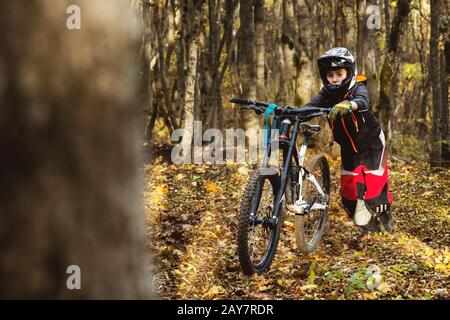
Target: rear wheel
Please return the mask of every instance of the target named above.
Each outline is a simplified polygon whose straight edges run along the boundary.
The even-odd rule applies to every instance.
[[[275,221],[272,218],[276,195],[279,189],[279,175],[263,175],[261,167],[255,171],[251,176],[247,185],[241,205],[238,227],[238,250],[239,260],[244,274],[249,275],[256,273],[264,272],[269,269],[276,251],[280,233],[281,225],[281,221]],[[284,209],[284,203],[281,204],[280,220]]]
[[[306,176],[303,177],[303,183],[301,192],[304,200],[308,205],[303,213],[295,215],[295,229],[297,248],[303,253],[309,253],[315,250],[325,231],[327,220],[327,212],[329,203],[330,183],[330,178],[328,162],[324,156],[316,156],[311,159],[306,167],[306,171],[313,176],[325,194],[321,194],[311,179]]]

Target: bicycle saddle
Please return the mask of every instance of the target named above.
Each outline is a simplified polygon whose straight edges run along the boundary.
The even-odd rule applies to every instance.
[[[303,133],[311,135],[316,133],[320,131],[321,128],[320,125],[312,125],[304,123],[301,124],[301,129]]]

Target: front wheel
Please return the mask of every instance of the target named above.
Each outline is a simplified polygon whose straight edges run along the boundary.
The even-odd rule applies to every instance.
[[[330,194],[330,176],[328,162],[324,156],[316,156],[311,159],[306,167],[307,174],[304,175],[301,193],[303,200],[308,204],[304,212],[295,216],[295,229],[297,248],[303,253],[309,253],[315,250],[325,231]],[[318,185],[323,192],[319,192]]]
[[[264,272],[268,270],[274,257],[279,239],[281,227],[281,221],[276,220],[272,219],[276,196],[278,192],[280,184],[280,179],[278,174],[264,175],[261,168],[253,172],[247,185],[241,205],[238,226],[238,250],[239,260],[244,273],[247,275]],[[280,211],[284,210],[284,203],[281,203]],[[279,219],[281,220],[282,212],[280,212]]]

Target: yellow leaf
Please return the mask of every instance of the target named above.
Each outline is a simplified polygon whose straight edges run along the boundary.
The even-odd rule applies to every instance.
[[[372,300],[377,298],[372,294],[370,293],[363,293],[363,298],[367,300]]]
[[[177,269],[173,271],[174,273],[180,276],[184,275],[185,274],[181,271]]]
[[[445,265],[441,263],[437,263],[434,268],[436,271],[445,272],[446,270],[446,265]]]
[[[266,291],[272,288],[272,287],[264,285],[258,287],[258,291],[261,292]]]
[[[282,286],[283,281],[281,280],[283,279],[278,279],[277,281],[278,285]]]
[[[206,191],[210,193],[214,193],[214,194],[219,192],[220,191],[219,189],[216,185],[216,184],[208,180],[208,181],[205,182],[205,187]]]
[[[226,247],[227,245],[227,243],[225,241],[221,240],[219,242],[218,240],[218,245],[221,247]]]
[[[283,227],[290,229],[295,229],[295,227],[293,223],[289,221],[283,221]]]
[[[208,230],[205,230],[204,233],[205,236],[208,237],[212,237],[217,238],[216,234]]]
[[[210,288],[209,289],[206,294],[207,297],[210,297],[223,293],[224,291],[223,287],[215,285]]]
[[[379,286],[378,287],[378,291],[379,291],[386,294],[387,293],[391,291],[391,289],[389,285],[385,282],[381,282]]]
[[[299,288],[304,291],[310,290],[313,290],[317,288],[317,285],[313,284],[307,284],[309,285],[305,285]]]
[[[155,193],[163,194],[167,193],[169,189],[167,185],[165,184],[163,185],[161,185],[155,188]]]

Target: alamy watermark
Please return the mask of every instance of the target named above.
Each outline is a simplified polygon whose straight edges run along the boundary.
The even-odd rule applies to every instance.
[[[377,5],[369,5],[366,9],[366,14],[370,15],[369,16],[366,23],[368,30],[372,30],[376,29],[377,30],[381,29],[381,11],[379,6]]]
[[[67,278],[66,285],[69,290],[80,290],[81,288],[81,270],[79,266],[77,265],[71,265],[67,267],[66,273],[71,275]]]
[[[66,22],[66,26],[68,30],[80,30],[81,28],[81,10],[79,6],[77,5],[71,5],[67,7],[66,12],[69,16],[67,18]]]
[[[270,143],[271,155],[270,160],[278,161],[279,142],[278,138],[279,132],[277,129],[270,130],[270,137],[266,129],[226,129],[224,135],[221,130],[213,128],[202,131],[202,121],[195,121],[192,134],[192,141],[186,143],[182,140],[186,135],[186,129],[180,129],[174,130],[171,136],[171,141],[176,143],[173,148],[171,154],[171,159],[174,164],[189,163],[200,164],[204,163],[209,164],[223,164],[227,162],[244,163],[257,163],[263,160],[268,140]]]
[[[370,5],[366,7],[365,13],[369,16],[367,20],[366,25],[369,30],[377,30],[381,29],[381,10],[379,5]],[[81,8],[77,5],[71,5],[67,7],[66,12],[69,16],[67,18],[66,22],[66,26],[68,30],[81,30]]]

